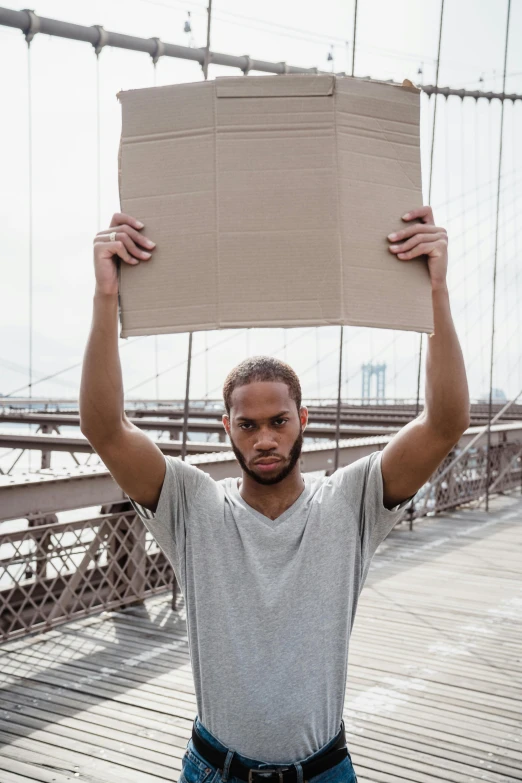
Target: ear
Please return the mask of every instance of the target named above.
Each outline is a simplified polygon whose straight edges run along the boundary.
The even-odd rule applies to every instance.
[[[222,422],[227,435],[230,435],[230,420],[228,415],[227,414],[223,414],[222,418]]]
[[[303,430],[306,428],[308,421],[308,409],[304,406],[302,406],[299,413],[301,425]]]

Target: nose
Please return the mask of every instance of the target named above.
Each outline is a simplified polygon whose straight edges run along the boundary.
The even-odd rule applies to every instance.
[[[277,448],[278,444],[276,439],[274,438],[273,434],[269,428],[263,428],[259,431],[259,435],[254,446],[256,450],[265,452],[266,451],[272,451]]]

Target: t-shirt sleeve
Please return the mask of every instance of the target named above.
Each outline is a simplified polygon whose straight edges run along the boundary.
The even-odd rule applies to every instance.
[[[404,510],[412,500],[413,495],[391,509],[385,508],[383,500],[384,492],[382,470],[382,451],[377,451],[341,469],[342,477],[341,485],[356,517],[360,537],[363,573],[365,577],[372,558],[379,544],[383,541],[403,515]]]
[[[178,458],[164,455],[166,466],[166,471],[157,507],[155,513],[144,507],[127,495],[131,504],[155,539],[174,569],[178,583],[182,585],[182,566],[184,558],[185,542],[185,527],[188,511],[203,483],[208,478],[207,474]]]

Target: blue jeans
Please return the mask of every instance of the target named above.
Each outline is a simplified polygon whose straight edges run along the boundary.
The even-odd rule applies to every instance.
[[[225,763],[225,770],[220,770],[207,763],[203,757],[197,752],[191,738],[187,745],[187,749],[182,760],[182,771],[177,783],[217,783],[222,780],[226,783],[245,783],[241,779],[229,775],[228,770],[234,756],[238,758],[247,768],[260,768],[286,766],[253,760],[229,749],[218,741],[203,725],[196,716],[195,723],[198,733],[214,747],[228,754]],[[311,783],[358,783],[349,752],[346,757],[336,765],[325,771],[309,779]],[[301,763],[315,758],[335,743],[335,737],[315,753],[295,764],[297,771],[297,783],[304,783]]]

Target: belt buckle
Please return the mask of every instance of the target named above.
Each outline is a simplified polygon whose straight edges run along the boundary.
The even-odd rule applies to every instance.
[[[284,767],[279,769],[273,768],[249,769],[248,774],[248,783],[254,783],[252,776],[257,775],[269,777],[273,774],[277,774],[279,777],[279,783],[283,783],[283,772],[289,769],[289,767]]]

